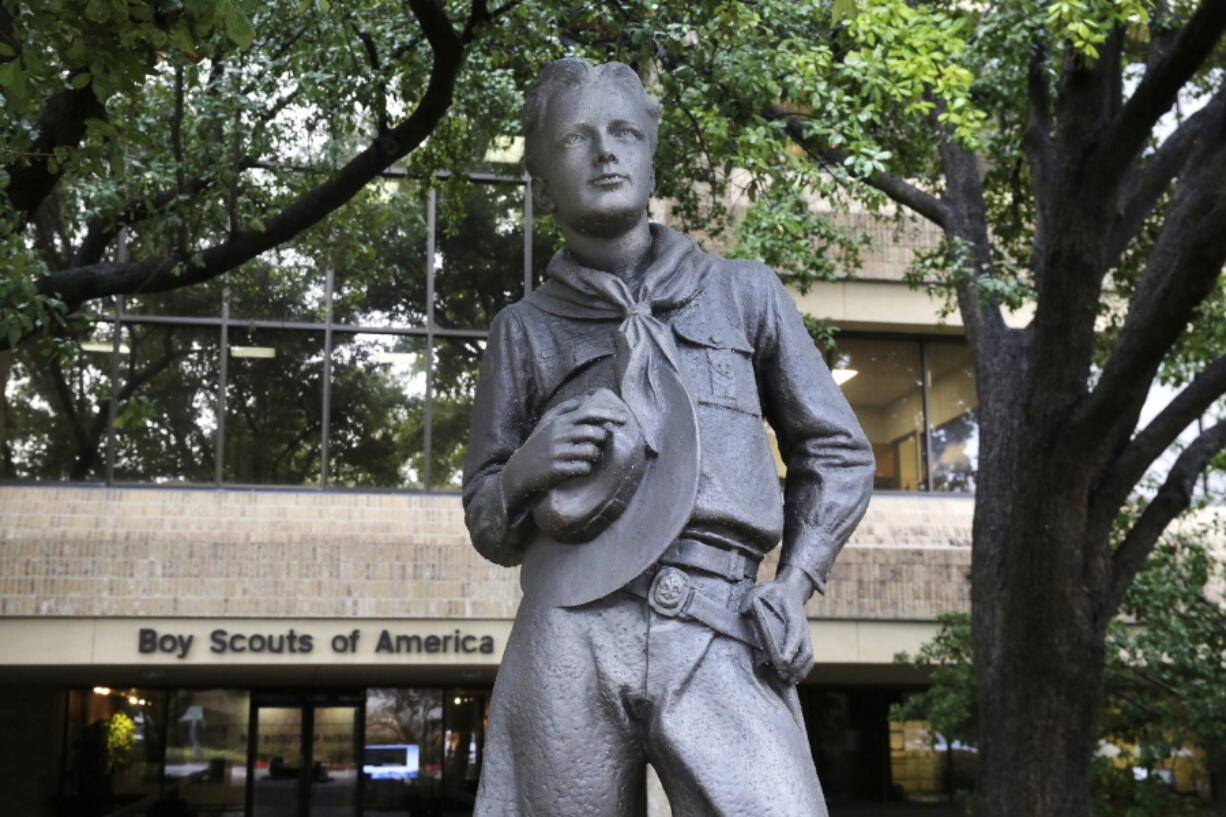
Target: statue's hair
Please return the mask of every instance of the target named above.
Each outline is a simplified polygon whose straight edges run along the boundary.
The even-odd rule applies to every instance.
[[[653,154],[656,147],[661,107],[659,101],[647,94],[638,75],[628,65],[618,62],[609,62],[594,66],[585,59],[571,57],[557,60],[545,66],[536,82],[526,95],[522,116],[525,150],[525,164],[529,174],[538,177],[538,134],[544,123],[549,103],[555,95],[564,90],[607,82],[621,87],[641,102],[649,120],[648,141]]]

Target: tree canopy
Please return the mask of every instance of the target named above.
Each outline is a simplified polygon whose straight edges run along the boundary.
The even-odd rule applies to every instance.
[[[120,294],[154,293],[203,284],[298,236],[359,195],[397,163],[399,173],[423,177],[443,167],[468,169],[516,115],[525,66],[517,54],[524,37],[539,37],[547,15],[517,0],[492,8],[484,2],[440,4],[434,0],[333,6],[323,0],[252,3],[239,0],[131,3],[103,0],[51,0],[38,4],[0,4],[0,83],[7,101],[1,113],[0,244],[4,249],[0,333],[8,346],[88,301]],[[122,229],[128,238],[122,252],[116,244]]]

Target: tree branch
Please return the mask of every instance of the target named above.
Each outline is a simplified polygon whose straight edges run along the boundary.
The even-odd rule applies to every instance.
[[[122,227],[131,226],[159,214],[176,201],[180,195],[194,196],[209,189],[217,183],[218,179],[214,173],[189,180],[184,184],[182,193],[175,189],[169,189],[128,201],[118,213],[97,217],[88,222],[86,235],[74,254],[71,263],[74,268],[97,264]],[[258,161],[247,156],[239,164],[239,169],[244,170],[264,166]]]
[[[351,21],[351,25],[363,46],[368,65],[373,73],[377,76],[382,72],[382,65],[379,55],[377,45],[372,36],[355,22]],[[378,134],[383,135],[388,129],[388,119],[385,82],[380,81],[374,90],[375,100],[376,129]]]
[[[1028,120],[1023,133],[1023,147],[1027,156],[1035,186],[1042,189],[1048,186],[1053,164],[1052,127],[1052,100],[1046,69],[1048,50],[1044,43],[1036,40],[1032,45],[1027,77]]]
[[[1204,431],[1177,459],[1161,488],[1133,525],[1113,556],[1111,584],[1107,602],[1107,615],[1114,615],[1127,589],[1167,527],[1176,517],[1190,506],[1195,482],[1216,454],[1226,447],[1226,420]]]
[[[1006,342],[1010,335],[998,302],[984,298],[982,292],[976,285],[976,279],[992,273],[991,243],[981,177],[975,154],[946,137],[939,146],[943,172],[946,180],[948,221],[945,227],[947,236],[960,242],[971,255],[967,260],[973,265],[971,276],[961,276],[956,286],[957,298],[970,344],[974,350],[980,382],[991,383],[999,376],[1016,377],[1018,372],[1011,367],[996,365],[1010,346]]]
[[[1226,130],[1226,87],[1222,87],[1208,103],[1181,124],[1125,183],[1118,196],[1116,223],[1112,227],[1108,258],[1114,260],[1122,254],[1131,240],[1135,237],[1172,180],[1182,172],[1192,151],[1203,137]]]
[[[6,169],[10,179],[7,191],[10,201],[24,224],[59,181],[61,171],[51,172],[49,162],[55,148],[76,146],[85,135],[87,118],[105,119],[106,111],[89,85],[83,88],[60,91],[49,98],[36,124],[37,135],[24,157],[8,165]]]
[[[1153,61],[1134,92],[1111,123],[1107,135],[1089,163],[1087,178],[1095,179],[1099,185],[1113,186],[1143,148],[1155,124],[1174,104],[1180,89],[1198,70],[1216,47],[1226,29],[1226,3],[1221,0],[1203,0],[1195,12],[1172,39],[1170,46]]]
[[[73,310],[85,300],[113,294],[164,291],[207,281],[286,241],[303,230],[315,224],[347,202],[371,180],[418,146],[434,129],[452,104],[455,82],[464,58],[464,48],[438,0],[407,0],[433,50],[432,71],[424,94],[408,119],[374,140],[368,147],[316,187],[302,194],[278,213],[267,219],[264,231],[239,229],[226,241],[201,251],[198,258],[166,258],[127,263],[98,263],[54,272],[37,281],[40,293],[59,295]]]
[[[859,179],[880,191],[896,202],[916,212],[944,229],[948,226],[949,214],[947,206],[938,198],[891,174],[881,171]],[[848,154],[844,151],[817,145],[812,137],[807,133],[803,122],[799,117],[772,104],[767,104],[763,110],[764,117],[772,121],[783,120],[789,137],[816,161],[829,164],[841,164]]]
[[[1213,290],[1226,260],[1226,189],[1220,182],[1226,175],[1226,145],[1204,140],[1188,161],[1200,169],[1196,175],[1185,178],[1178,187],[1130,303],[1128,312],[1096,387],[1082,403],[1069,425],[1069,434],[1097,439],[1113,436],[1125,439],[1135,425],[1146,395],[1135,387],[1137,382],[1150,383],[1162,360],[1193,318],[1199,306]]]
[[[1109,521],[1148,469],[1176,440],[1180,434],[1226,392],[1226,355],[1217,359],[1191,381],[1127,446],[1112,462],[1103,468],[1100,484],[1093,490],[1090,506],[1092,515],[1100,515],[1095,509],[1101,508],[1101,516]]]

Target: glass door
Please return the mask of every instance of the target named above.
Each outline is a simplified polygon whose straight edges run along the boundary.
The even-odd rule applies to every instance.
[[[358,708],[354,706],[313,706],[313,727],[311,744],[313,748],[312,772],[309,782],[309,817],[358,817],[358,789],[359,779],[358,750],[360,735],[358,727]]]
[[[252,729],[248,776],[251,817],[359,817],[359,793],[358,754],[361,733],[359,727],[360,707],[352,705],[275,705],[255,704],[252,708]]]
[[[305,751],[307,744],[303,739],[307,719],[303,707],[256,707],[254,711],[255,731],[255,751],[248,777],[252,782],[252,807],[249,813],[255,817],[298,817],[305,813],[301,810],[302,788],[302,770],[310,764]]]

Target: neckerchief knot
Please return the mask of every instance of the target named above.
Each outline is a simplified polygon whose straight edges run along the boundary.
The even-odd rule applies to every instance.
[[[620,320],[617,337],[616,370],[621,398],[635,414],[650,449],[656,454],[669,410],[660,378],[675,378],[681,385],[680,391],[688,396],[672,330],[655,315],[677,308],[692,300],[701,290],[711,263],[690,239],[662,225],[651,224],[652,239],[651,261],[643,276],[639,296],[635,297],[622,279],[611,273],[581,266],[564,250],[557,252],[547,267],[549,281],[530,296],[531,302],[548,313],[576,320]]]

